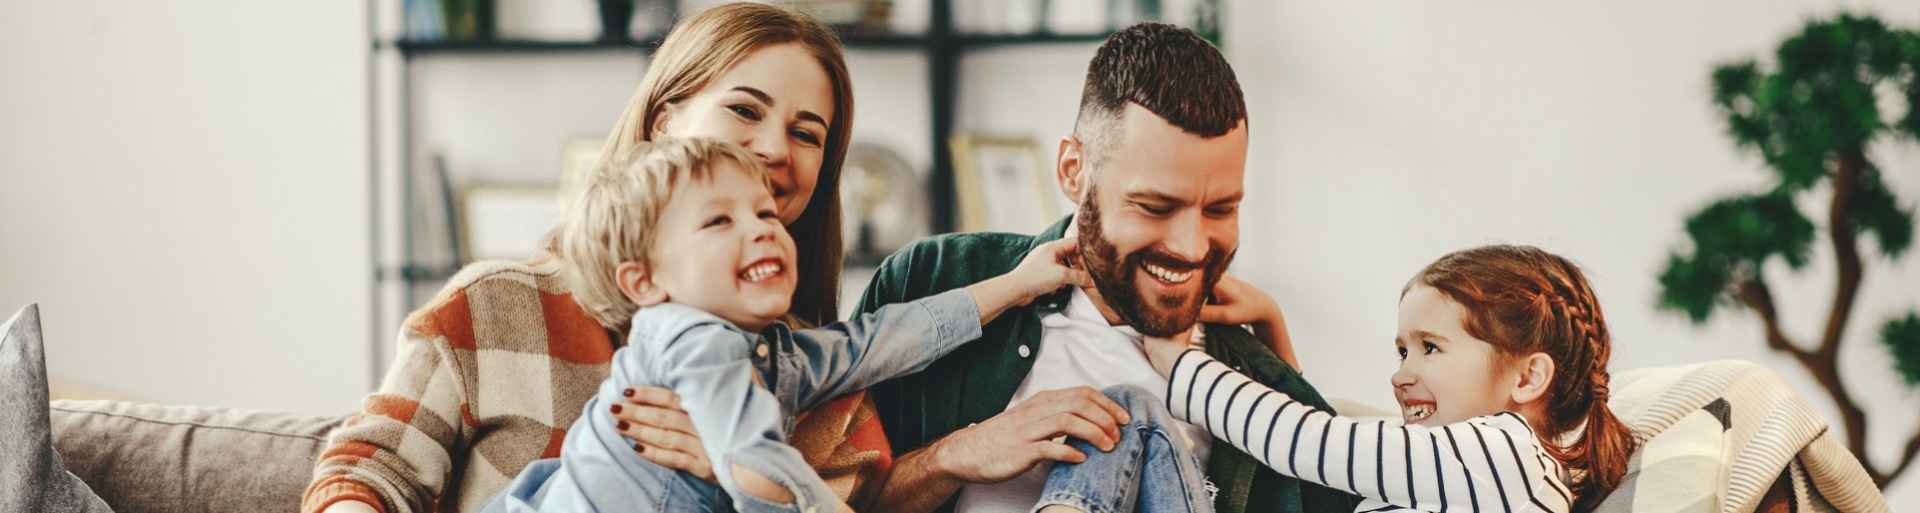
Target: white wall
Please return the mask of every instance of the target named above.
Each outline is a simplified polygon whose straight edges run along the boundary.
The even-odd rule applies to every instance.
[[[362,2],[125,1],[9,2],[0,22],[0,185],[0,311],[40,302],[44,316],[49,371],[56,379],[149,401],[336,413],[356,407],[369,382],[370,270],[366,5]]]

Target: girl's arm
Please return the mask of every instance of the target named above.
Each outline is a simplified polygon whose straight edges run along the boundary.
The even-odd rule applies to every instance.
[[[1487,511],[1517,511],[1531,504],[1545,511],[1566,511],[1571,498],[1557,479],[1558,465],[1540,451],[1532,431],[1523,418],[1509,412],[1434,428],[1391,424],[1385,421],[1358,421],[1317,410],[1245,377],[1200,351],[1163,343],[1149,345],[1150,359],[1169,376],[1168,406],[1175,416],[1207,428],[1217,438],[1227,441],[1280,473],[1406,508],[1443,510],[1453,508]]]

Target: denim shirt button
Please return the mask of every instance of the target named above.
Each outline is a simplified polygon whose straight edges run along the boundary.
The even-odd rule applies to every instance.
[[[761,358],[766,358],[769,353],[769,349],[766,343],[761,343],[756,346],[755,351],[756,355]]]
[[[1028,345],[1023,344],[1018,347],[1018,353],[1021,358],[1028,358],[1031,354],[1031,350]]]

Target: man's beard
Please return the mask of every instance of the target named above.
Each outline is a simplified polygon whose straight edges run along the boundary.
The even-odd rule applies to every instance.
[[[1208,294],[1222,277],[1233,255],[1211,245],[1205,260],[1195,264],[1150,247],[1120,256],[1116,248],[1105,236],[1101,223],[1101,214],[1093,198],[1098,195],[1090,189],[1079,210],[1077,219],[1080,257],[1084,267],[1101,295],[1112,310],[1137,332],[1154,337],[1172,337],[1189,329],[1195,324]],[[1199,270],[1200,285],[1194,293],[1146,296],[1133,279],[1147,262],[1176,273]]]

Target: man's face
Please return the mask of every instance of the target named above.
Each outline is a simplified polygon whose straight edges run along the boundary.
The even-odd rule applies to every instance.
[[[1127,104],[1119,133],[1093,162],[1084,163],[1082,173],[1090,173],[1076,218],[1082,262],[1108,306],[1134,329],[1149,336],[1170,337],[1193,327],[1208,293],[1224,273],[1238,246],[1238,208],[1242,197],[1247,137],[1244,123],[1221,137],[1205,138],[1187,133],[1140,106]]]

